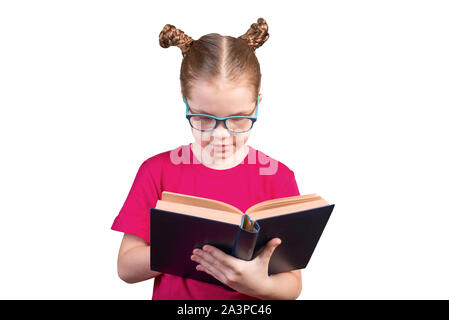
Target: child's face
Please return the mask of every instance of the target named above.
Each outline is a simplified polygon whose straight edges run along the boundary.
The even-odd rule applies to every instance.
[[[212,84],[204,81],[197,81],[191,91],[191,96],[186,99],[190,108],[189,113],[209,114],[218,117],[225,117],[235,115],[255,116],[256,108],[256,101],[253,101],[253,92],[250,87],[243,83],[237,84],[224,81],[214,81]],[[204,132],[191,128],[196,144],[200,145],[203,151],[207,153],[212,159],[223,160],[228,160],[234,157],[237,151],[245,145],[249,137],[251,130],[247,132],[233,134],[226,129],[224,123],[220,122],[215,130],[208,132]],[[259,93],[259,106],[262,97]]]

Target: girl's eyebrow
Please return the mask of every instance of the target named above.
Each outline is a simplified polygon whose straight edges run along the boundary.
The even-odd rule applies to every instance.
[[[238,113],[230,115],[228,116],[249,116],[253,113],[254,109],[251,112],[247,113]],[[203,110],[198,110],[198,112],[192,112],[194,113],[203,114],[212,115],[206,112],[201,111]],[[190,109],[193,111],[193,110],[191,107]],[[256,105],[255,109],[257,107]]]

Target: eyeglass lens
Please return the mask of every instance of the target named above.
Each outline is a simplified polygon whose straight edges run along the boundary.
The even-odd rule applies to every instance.
[[[216,123],[216,119],[210,117],[202,116],[193,116],[189,119],[191,124],[195,129],[202,130],[211,130],[215,127]],[[252,123],[251,119],[245,118],[230,118],[226,120],[226,125],[230,131],[231,130],[237,132],[247,131],[247,130],[251,129]]]

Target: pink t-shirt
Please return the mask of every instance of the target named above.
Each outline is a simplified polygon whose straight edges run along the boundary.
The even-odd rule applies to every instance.
[[[139,236],[150,244],[150,208],[154,208],[164,190],[223,201],[238,208],[243,212],[251,206],[259,202],[277,198],[300,195],[293,171],[282,163],[249,146],[249,152],[243,161],[233,168],[222,170],[212,169],[200,163],[193,153],[189,143],[172,150],[163,152],[153,156],[144,161],[140,167],[124,204],[110,229]],[[250,296],[213,284],[168,274],[161,274],[155,278],[152,300],[178,300],[182,299],[191,300],[256,300],[257,298]]]

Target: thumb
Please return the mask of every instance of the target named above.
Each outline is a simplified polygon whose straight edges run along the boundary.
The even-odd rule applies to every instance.
[[[267,243],[258,257],[263,260],[264,260],[268,263],[274,251],[282,242],[280,238],[276,238],[272,239]]]

